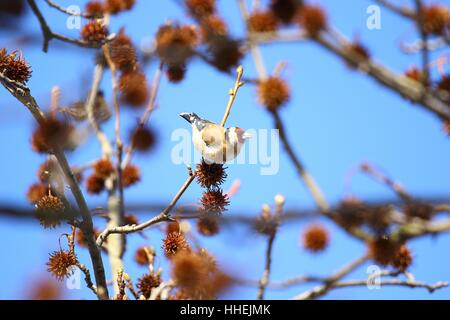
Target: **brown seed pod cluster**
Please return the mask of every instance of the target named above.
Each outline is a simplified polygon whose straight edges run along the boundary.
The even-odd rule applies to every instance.
[[[211,189],[207,189],[202,195],[200,202],[202,206],[202,211],[206,214],[210,213],[211,214],[219,214],[225,211],[227,206],[229,205],[229,198],[227,194],[225,194],[221,188],[213,188]]]
[[[224,20],[220,16],[216,15],[211,15],[206,17],[205,17],[200,21],[201,29],[201,37],[203,42],[207,42],[211,41],[215,37],[226,36],[228,33],[228,27]]]
[[[51,194],[47,194],[39,200],[36,204],[36,215],[39,220],[41,225],[45,228],[53,228],[59,226],[64,216],[65,205],[60,198]]]
[[[128,105],[134,107],[139,107],[143,105],[148,101],[149,95],[147,80],[145,74],[139,71],[133,72],[126,72],[121,74],[119,81],[119,88],[121,95],[121,100]]]
[[[106,159],[101,159],[95,162],[93,166],[94,172],[96,175],[105,179],[115,172],[115,169],[113,164],[110,159],[104,158]]]
[[[305,5],[300,7],[297,17],[298,23],[307,31],[310,36],[314,37],[318,36],[321,31],[326,29],[327,25],[327,17],[322,7],[315,5]]]
[[[111,14],[117,14],[121,12],[131,10],[135,4],[135,0],[106,0],[104,7],[105,11]]]
[[[303,2],[302,0],[271,0],[270,5],[270,9],[277,18],[284,24],[290,24],[295,17],[296,13],[299,9]]]
[[[198,37],[196,28],[191,25],[177,25],[165,24],[158,29],[156,36],[156,52],[163,62],[169,65],[175,65],[184,64],[195,54],[195,48],[198,43]]]
[[[425,220],[431,220],[433,217],[434,213],[435,213],[432,205],[426,203],[418,202],[410,202],[406,204],[405,204],[403,208],[403,211],[406,216],[410,218],[419,218]]]
[[[196,178],[199,185],[203,188],[211,189],[213,187],[219,187],[225,180],[227,176],[225,169],[223,164],[218,164],[214,163],[208,164],[202,159],[201,163],[197,164],[196,169]]]
[[[202,217],[197,220],[197,230],[201,235],[206,236],[213,236],[219,233],[220,229],[220,225],[219,222],[218,217],[210,216],[204,216],[206,217]]]
[[[216,5],[215,0],[185,0],[185,4],[190,14],[194,17],[199,19],[200,18],[214,14],[216,9]]]
[[[99,44],[103,43],[106,39],[108,35],[108,31],[107,29],[102,22],[96,20],[92,20],[85,25],[84,26],[81,31],[81,38],[85,41],[92,44]]]
[[[186,240],[185,236],[180,232],[170,232],[163,241],[163,245],[162,247],[166,256],[166,257],[171,258],[183,251],[189,251],[190,249],[188,242]]]
[[[133,147],[136,151],[144,152],[148,152],[155,146],[156,140],[156,135],[154,130],[149,127],[138,125],[137,129],[132,129],[130,136],[130,140]]]
[[[105,186],[105,180],[103,177],[93,173],[87,178],[85,183],[87,192],[91,194],[98,194],[102,192],[104,190]]]
[[[137,54],[131,39],[126,35],[124,29],[121,29],[120,31],[113,41],[109,44],[109,54],[111,61],[115,64],[116,68],[123,72],[133,72],[138,69]]]
[[[450,15],[448,7],[438,4],[433,4],[422,7],[423,26],[423,30],[427,33],[438,35],[444,35],[445,31],[450,29]]]
[[[63,120],[60,120],[53,117],[47,117],[45,120],[41,121],[33,133],[31,141],[32,147],[33,150],[40,153],[51,153],[53,146],[62,146],[65,150],[70,150],[74,148],[74,143],[72,137],[72,135],[75,129],[71,124]]]
[[[28,64],[17,51],[15,51],[9,54],[7,52],[3,47],[0,51],[0,72],[6,77],[11,80],[16,81],[22,83],[26,83],[30,79],[32,71]]]
[[[87,245],[87,240],[85,235],[81,229],[78,229],[75,236],[75,240],[78,246],[81,247],[85,248],[89,245]],[[100,235],[100,231],[98,229],[94,228],[94,236],[96,239]],[[108,240],[105,240],[105,244],[107,241]]]
[[[230,277],[219,270],[215,267],[211,269],[211,260],[205,254],[189,251],[185,251],[176,255],[172,260],[172,277],[180,290],[191,299],[212,299],[225,290],[230,286],[232,281]]]
[[[279,219],[275,215],[271,214],[270,209],[266,211],[263,207],[263,210],[260,215],[259,215],[255,221],[255,223],[254,227],[257,232],[264,235],[269,236],[273,236],[276,232],[279,225]]]
[[[124,216],[124,224],[129,225],[137,225],[139,224],[139,220],[138,220],[137,216],[130,214],[128,214]]]
[[[58,164],[55,160],[51,159],[46,161],[39,167],[37,174],[38,179],[43,183],[47,183],[48,184],[51,180],[52,176],[54,176],[60,173],[60,169]]]
[[[47,263],[48,268],[47,270],[55,276],[57,280],[61,281],[65,278],[70,276],[72,273],[72,267],[77,266],[77,258],[73,252],[63,250],[59,250],[52,253],[51,252],[49,260]]]
[[[48,187],[46,184],[42,183],[36,183],[32,185],[28,188],[27,194],[27,198],[30,203],[35,204],[45,196],[48,194]]]
[[[278,28],[278,21],[276,17],[272,11],[267,10],[265,11],[256,11],[250,14],[247,21],[247,25],[250,32],[275,32]]]
[[[344,228],[348,229],[361,226],[365,221],[365,214],[367,207],[367,205],[358,199],[353,197],[345,199],[341,202],[335,211],[333,217],[334,221]]]
[[[328,246],[329,242],[329,234],[327,229],[323,226],[319,224],[312,224],[305,229],[302,236],[302,240],[304,248],[309,251],[314,253],[322,251]]]
[[[395,261],[401,245],[397,242],[390,239],[386,237],[378,237],[368,243],[369,253],[373,260],[381,265],[385,266],[391,264]]]
[[[129,164],[123,169],[122,174],[122,184],[124,188],[130,187],[131,186],[137,183],[141,180],[141,175],[140,171],[138,167],[132,164]]]
[[[257,88],[257,92],[259,103],[266,107],[270,111],[275,111],[288,102],[290,98],[290,91],[289,87],[285,81],[280,78],[276,77],[270,77],[265,80],[259,82]]]
[[[161,283],[160,274],[150,273],[144,275],[138,279],[137,288],[138,286],[139,292],[139,293],[145,297],[146,299],[150,298],[152,290],[155,288],[159,287]]]
[[[181,82],[184,78],[186,73],[186,65],[184,64],[178,64],[174,65],[168,65],[166,69],[166,75],[168,79],[171,83],[177,83]]]
[[[393,266],[397,269],[403,272],[407,270],[411,265],[413,261],[413,258],[411,252],[407,246],[405,245],[401,245],[392,263]]]
[[[209,44],[208,49],[212,57],[212,62],[214,66],[218,69],[222,71],[228,71],[238,65],[243,56],[243,53],[240,48],[240,42],[225,35],[216,35],[209,40]]]
[[[100,1],[93,0],[86,3],[85,8],[85,13],[92,16],[99,16],[103,15],[104,11],[105,11],[104,4]]]

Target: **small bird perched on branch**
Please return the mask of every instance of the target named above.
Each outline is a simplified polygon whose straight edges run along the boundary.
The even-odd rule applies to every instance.
[[[208,120],[203,119],[194,113],[183,112],[179,115],[182,117],[192,125],[192,140],[195,148],[200,152],[207,163],[214,163],[221,164],[233,160],[239,153],[246,139],[250,138],[249,134],[245,132],[242,128],[236,127],[225,128]]]

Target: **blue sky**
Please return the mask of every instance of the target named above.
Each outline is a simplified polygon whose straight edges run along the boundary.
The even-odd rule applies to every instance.
[[[314,43],[266,45],[261,50],[269,71],[280,61],[288,61],[284,74],[293,92],[291,102],[281,113],[294,147],[323,190],[329,202],[336,203],[345,195],[344,182],[347,172],[363,161],[369,161],[383,168],[404,185],[408,191],[417,196],[447,196],[450,192],[450,142],[442,131],[442,125],[436,117],[411,104],[367,77],[350,69],[342,62]],[[194,111],[205,118],[215,120],[221,119],[234,79],[220,74],[195,59],[190,63],[186,78],[181,84],[173,85],[163,78],[158,97],[158,108],[152,115],[150,123],[158,132],[158,146],[152,154],[134,158],[142,170],[143,182],[125,191],[126,202],[168,202],[185,179],[187,169],[170,161],[170,151],[174,144],[170,139],[172,131],[187,125],[177,114],[184,111]],[[25,47],[13,45],[14,32],[0,31],[0,43],[10,50],[20,49],[34,70],[29,86],[42,108],[48,108],[51,86],[60,85],[62,92],[62,102],[69,103],[82,98],[90,84],[93,62],[93,51],[76,48],[53,41],[48,54],[42,53],[40,44]],[[45,274],[45,263],[49,252],[58,248],[58,235],[68,231],[67,227],[49,232],[40,228],[36,221],[22,221],[0,218],[0,256],[4,258],[0,271],[4,275],[0,298],[14,299],[23,297],[27,288],[35,279]],[[29,140],[33,127],[33,120],[27,111],[4,90],[0,90],[0,172],[3,182],[0,186],[0,201],[26,205],[25,193],[29,185],[36,180],[36,170],[44,158],[30,150]],[[358,38],[369,48],[374,59],[399,72],[420,61],[419,55],[406,55],[398,50],[398,40],[415,40],[414,25],[383,9],[381,13],[381,30],[367,30],[366,25],[366,10],[372,1],[357,0],[342,2],[322,0],[321,4],[327,9],[330,22],[351,38]],[[364,245],[349,238],[340,230],[326,222],[331,232],[332,241],[329,250],[315,257],[299,248],[299,238],[304,222],[296,222],[282,227],[275,243],[272,279],[280,280],[303,274],[326,275],[365,252]],[[238,178],[241,182],[239,193],[233,197],[227,215],[244,211],[255,216],[263,203],[272,203],[277,192],[286,196],[286,208],[311,208],[314,204],[285,154],[281,151],[279,174],[272,176],[260,176],[258,165],[233,165],[229,167],[225,190]],[[218,257],[220,263],[251,279],[259,278],[262,273],[266,240],[242,228],[232,228],[213,238],[200,238],[201,243]],[[116,31],[123,25],[136,43],[153,36],[160,24],[167,20],[190,21],[174,1],[138,1],[135,10],[112,19],[110,31]],[[450,244],[450,234],[435,238],[424,238],[410,243],[415,259],[411,270],[419,281],[433,282],[450,279],[450,256],[443,254]],[[247,84],[240,90],[227,124],[246,128],[272,128],[271,118],[256,102],[254,86]],[[450,289],[443,289],[431,295],[426,291],[392,287],[373,290],[364,288],[335,290],[326,297],[337,299],[446,299]],[[353,180],[352,190],[356,195],[367,200],[395,197],[390,191],[358,174]],[[243,25],[235,1],[218,1],[221,14],[226,20],[233,35],[242,36]],[[91,138],[76,153],[68,155],[71,164],[83,164],[99,157],[97,140]],[[65,17],[39,2],[46,17],[56,31],[77,37],[77,31],[65,29]],[[129,236],[129,245],[132,249],[144,244],[160,247],[161,232],[157,230],[146,231],[148,240],[136,235]],[[132,261],[133,251],[129,250],[125,257],[127,269],[134,279],[146,271]],[[284,291],[269,290],[267,298],[288,298],[308,288],[301,286]],[[182,197],[180,204],[195,203],[201,195],[201,188],[194,184]],[[31,14],[21,22],[20,28],[40,36],[37,20]],[[230,298],[256,298],[256,288],[238,288],[226,296]],[[140,113],[124,111],[124,133],[131,127]],[[73,290],[66,293],[66,298],[93,298],[88,290]],[[242,61],[246,76],[255,77],[252,59],[247,58]],[[102,85],[107,99],[111,100],[110,79],[106,76]],[[91,206],[105,204],[103,196],[86,198]],[[145,71],[150,81],[157,66],[154,62]],[[355,278],[365,278],[366,265],[354,274]],[[114,124],[110,123],[104,128],[112,136]],[[80,252],[80,259],[88,263],[86,252]],[[59,0],[60,5],[70,5],[71,1]],[[99,227],[103,227],[102,221],[96,221]]]

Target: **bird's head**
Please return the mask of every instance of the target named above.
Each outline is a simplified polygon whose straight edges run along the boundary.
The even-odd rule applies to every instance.
[[[251,138],[250,134],[246,133],[244,129],[237,127],[232,127],[230,128],[229,129],[229,133],[230,141],[234,141],[240,144],[243,144],[247,139]]]
[[[190,112],[183,112],[179,114],[179,115],[187,121],[192,124],[194,121],[199,119],[199,117],[196,113]]]

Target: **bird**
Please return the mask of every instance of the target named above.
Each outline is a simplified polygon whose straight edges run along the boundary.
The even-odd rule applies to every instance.
[[[245,141],[251,137],[243,128],[235,127],[225,128],[209,120],[203,119],[193,112],[183,112],[179,115],[192,125],[192,141],[194,146],[202,155],[205,162],[209,164],[213,163],[218,164],[223,164],[232,160],[237,157]]]

